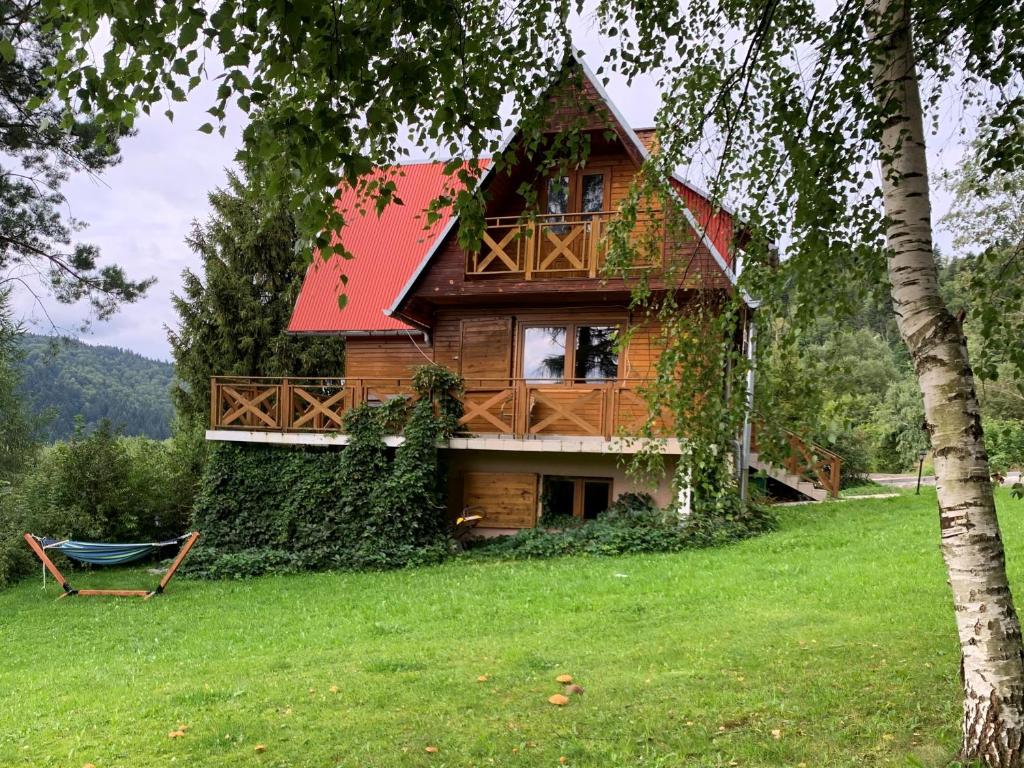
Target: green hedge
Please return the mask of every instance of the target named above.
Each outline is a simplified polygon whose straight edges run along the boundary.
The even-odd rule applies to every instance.
[[[398,399],[383,407],[362,406],[347,413],[343,429],[350,442],[344,449],[283,448],[249,444],[217,443],[209,452],[194,515],[195,527],[203,533],[202,545],[185,572],[211,578],[252,576],[260,573],[328,569],[384,569],[439,561],[451,550],[445,522],[444,477],[437,449],[438,441],[452,434],[461,412],[456,393],[461,381],[443,368],[428,365],[418,371],[413,381],[420,398],[413,405]],[[399,432],[405,436],[404,443],[394,451],[385,448],[384,435]]]

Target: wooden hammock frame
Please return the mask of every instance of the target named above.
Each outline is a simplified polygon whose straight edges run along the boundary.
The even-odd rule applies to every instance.
[[[98,596],[141,597],[146,600],[163,592],[185,558],[200,536],[199,532],[192,532],[185,541],[174,560],[155,589],[151,590],[83,589],[79,590],[72,587],[57,567],[48,556],[38,541],[30,533],[25,533],[23,537],[44,566],[62,587],[63,592],[58,599],[70,596]]]

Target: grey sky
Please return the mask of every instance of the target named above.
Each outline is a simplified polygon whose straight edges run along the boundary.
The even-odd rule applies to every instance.
[[[123,163],[103,175],[100,183],[85,177],[74,178],[66,190],[70,213],[89,225],[79,238],[100,246],[104,260],[124,265],[133,277],[155,276],[158,280],[145,299],[120,311],[108,321],[93,324],[84,335],[77,330],[88,314],[85,305],[67,307],[46,300],[46,311],[60,329],[93,344],[108,344],[130,349],[152,358],[171,359],[164,326],[176,323],[170,295],[180,289],[182,270],[199,262],[184,242],[194,220],[208,217],[207,193],[223,182],[238,145],[242,126],[236,118],[229,126],[227,137],[201,134],[195,129],[207,120],[206,109],[211,105],[211,88],[203,88],[193,94],[187,104],[174,105],[176,117],[172,124],[158,111],[138,122],[139,133],[122,144]],[[609,94],[634,128],[652,124],[659,98],[653,77],[640,78],[629,88],[624,81],[614,80],[608,86]],[[933,172],[956,162],[961,152],[951,128],[934,137],[930,152]],[[33,331],[51,333],[50,321],[25,291],[17,295],[15,309]],[[587,62],[596,69],[605,51],[599,38],[581,29],[576,43],[587,51]],[[939,216],[948,209],[948,196],[936,189],[935,212]],[[949,238],[940,232],[939,245],[946,246]]]

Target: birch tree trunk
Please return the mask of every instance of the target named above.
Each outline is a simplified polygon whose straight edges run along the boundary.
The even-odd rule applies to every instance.
[[[923,118],[907,0],[868,0],[871,23],[875,97],[885,109],[886,118],[881,146],[884,209],[888,219],[888,268],[893,304],[900,333],[912,357],[923,399],[936,469],[942,552],[948,573],[962,653],[961,674],[964,691],[962,758],[980,760],[989,767],[1021,767],[1024,730],[1024,664],[1020,627],[1009,588],[975,386],[963,331],[939,294],[937,269],[933,249]]]

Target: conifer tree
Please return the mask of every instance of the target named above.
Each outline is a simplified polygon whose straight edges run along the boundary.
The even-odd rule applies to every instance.
[[[201,259],[201,269],[183,272],[183,291],[172,298],[179,318],[178,328],[168,329],[178,380],[173,393],[177,413],[189,426],[198,427],[209,422],[209,386],[211,375],[263,376],[341,376],[344,371],[344,343],[336,337],[295,336],[285,331],[306,269],[306,262],[296,248],[297,230],[286,197],[270,198],[240,174],[230,173],[225,187],[208,195],[213,212],[206,223],[195,222],[187,244]]]

